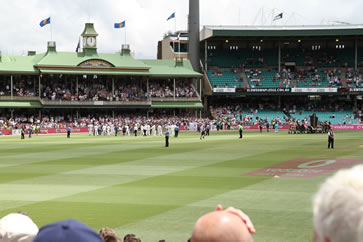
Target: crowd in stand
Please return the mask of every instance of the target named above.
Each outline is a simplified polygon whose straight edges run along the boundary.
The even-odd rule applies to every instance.
[[[20,80],[14,80],[13,85],[13,95],[16,96],[28,96],[28,97],[37,95],[36,94],[36,90],[33,82],[28,76],[27,80],[22,79]],[[10,96],[11,94],[11,84],[5,81],[1,81],[0,84],[0,96]]]
[[[158,97],[162,98],[167,97],[174,97],[174,85],[171,81],[167,84],[163,83],[159,83],[154,82],[156,83],[151,83],[149,89],[149,95],[152,97]],[[198,95],[197,94],[190,81],[178,81],[177,83],[176,81],[175,92],[175,97],[195,97]]]
[[[273,104],[248,105],[244,108],[240,105],[219,105],[210,107],[211,113],[216,122],[222,122],[221,127],[223,123],[228,126],[236,125],[240,123],[244,125],[259,125],[262,121],[263,124],[270,123],[274,122],[280,124],[278,125],[283,125],[287,123],[287,120],[278,116],[274,117],[267,117],[262,115],[264,114],[259,114],[259,111],[264,110],[278,110],[277,106]]]
[[[311,87],[338,87],[342,86],[343,82],[341,78],[341,70],[335,69],[331,69],[324,71],[320,71],[314,67],[310,67],[308,68],[292,70],[288,68],[283,68],[280,73],[273,70],[267,71],[271,74],[272,71],[272,82],[274,83],[278,82],[280,88],[289,88],[303,86],[307,85]],[[247,76],[253,84],[253,86],[260,87],[264,86],[262,82],[266,80],[266,78],[262,76],[262,71],[258,69],[252,69],[247,71]]]
[[[354,69],[348,69],[346,72],[346,82],[349,88],[350,87],[363,87],[363,76],[362,72],[353,70]]]
[[[314,242],[322,242],[326,241],[335,242],[349,241],[350,242],[358,242],[363,241],[363,234],[362,230],[363,216],[360,210],[363,206],[362,192],[363,186],[363,165],[358,165],[348,169],[341,170],[329,177],[323,182],[313,198],[313,226]],[[140,238],[133,234],[128,234],[123,237],[123,241],[111,228],[102,228],[98,233],[87,225],[74,219],[70,219],[57,222],[46,225],[39,229],[35,222],[26,214],[20,212],[6,215],[0,219],[0,242],[47,242],[51,241],[66,242],[141,242]],[[196,242],[224,242],[228,241],[239,242],[253,242],[253,235],[257,232],[250,217],[241,210],[231,207],[225,209],[219,204],[215,210],[203,215],[195,222],[190,239],[185,238],[185,241]],[[165,242],[165,240],[159,240],[159,242]]]
[[[58,101],[142,101],[147,99],[150,97],[158,97],[162,98],[169,97],[174,97],[174,86],[173,82],[167,81],[150,81],[149,92],[147,94],[147,89],[146,82],[143,82],[135,80],[124,80],[120,81],[116,80],[113,87],[111,80],[100,80],[95,76],[92,78],[80,78],[77,83],[75,80],[70,81],[60,78],[45,77],[42,79],[41,90],[41,98],[45,100]],[[13,89],[13,96],[38,96],[38,87],[36,88],[34,84],[35,81],[29,78],[25,79],[20,79],[18,80],[14,80]],[[175,88],[175,97],[197,97],[197,93],[193,86],[191,81],[181,81],[177,80]],[[0,96],[11,96],[11,89],[9,81],[2,80],[0,83]]]

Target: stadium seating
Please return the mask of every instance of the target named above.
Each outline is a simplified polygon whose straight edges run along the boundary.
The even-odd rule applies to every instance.
[[[235,73],[231,71],[215,71],[211,70],[207,72],[209,80],[210,80],[212,87],[228,87],[230,88],[235,87],[242,88],[243,86],[243,81],[240,80],[240,75],[239,73]]]
[[[282,112],[278,110],[258,110],[257,113],[252,113],[248,110],[244,110],[244,114],[248,114],[253,115],[253,119],[256,120],[257,116],[260,120],[261,119],[265,120],[266,118],[270,121],[274,119],[284,120],[286,117],[286,115]]]
[[[221,68],[230,68],[239,67],[243,66],[247,68],[261,68],[267,66],[277,66],[277,51],[271,50],[267,50],[261,51],[246,49],[234,50],[225,49],[221,50],[209,51],[208,62],[208,66],[217,66]]]
[[[336,112],[331,112],[311,111],[303,111],[299,110],[295,114],[291,114],[291,117],[297,119],[297,120],[301,120],[305,119],[309,121],[309,116],[311,116],[314,112],[320,121],[327,121],[331,123],[332,124],[360,124],[355,119],[351,119],[354,115],[352,110],[348,110]]]

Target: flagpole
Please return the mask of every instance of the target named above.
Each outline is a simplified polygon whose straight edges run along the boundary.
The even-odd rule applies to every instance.
[[[176,18],[176,11],[174,11],[175,18],[174,16],[175,22],[175,27],[174,25],[175,29],[175,34],[176,32],[177,21]]]
[[[52,27],[53,23],[52,25],[53,21],[51,15],[50,17],[50,34],[51,36],[50,41],[52,41]]]
[[[127,38],[126,25],[126,19],[125,22],[125,28],[124,26],[125,32],[125,46],[127,43]]]

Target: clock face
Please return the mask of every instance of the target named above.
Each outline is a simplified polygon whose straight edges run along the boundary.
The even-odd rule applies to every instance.
[[[96,45],[96,41],[95,37],[88,37],[87,40],[87,45],[91,47],[94,47]]]

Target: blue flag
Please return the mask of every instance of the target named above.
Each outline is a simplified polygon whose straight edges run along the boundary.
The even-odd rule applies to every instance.
[[[44,27],[46,25],[51,23],[51,18],[50,17],[46,19],[45,19],[40,22],[40,27]]]
[[[167,21],[171,19],[175,18],[175,12],[171,14],[167,19]]]
[[[115,23],[114,26],[114,28],[124,28],[125,26],[125,21],[124,21],[120,23]]]

